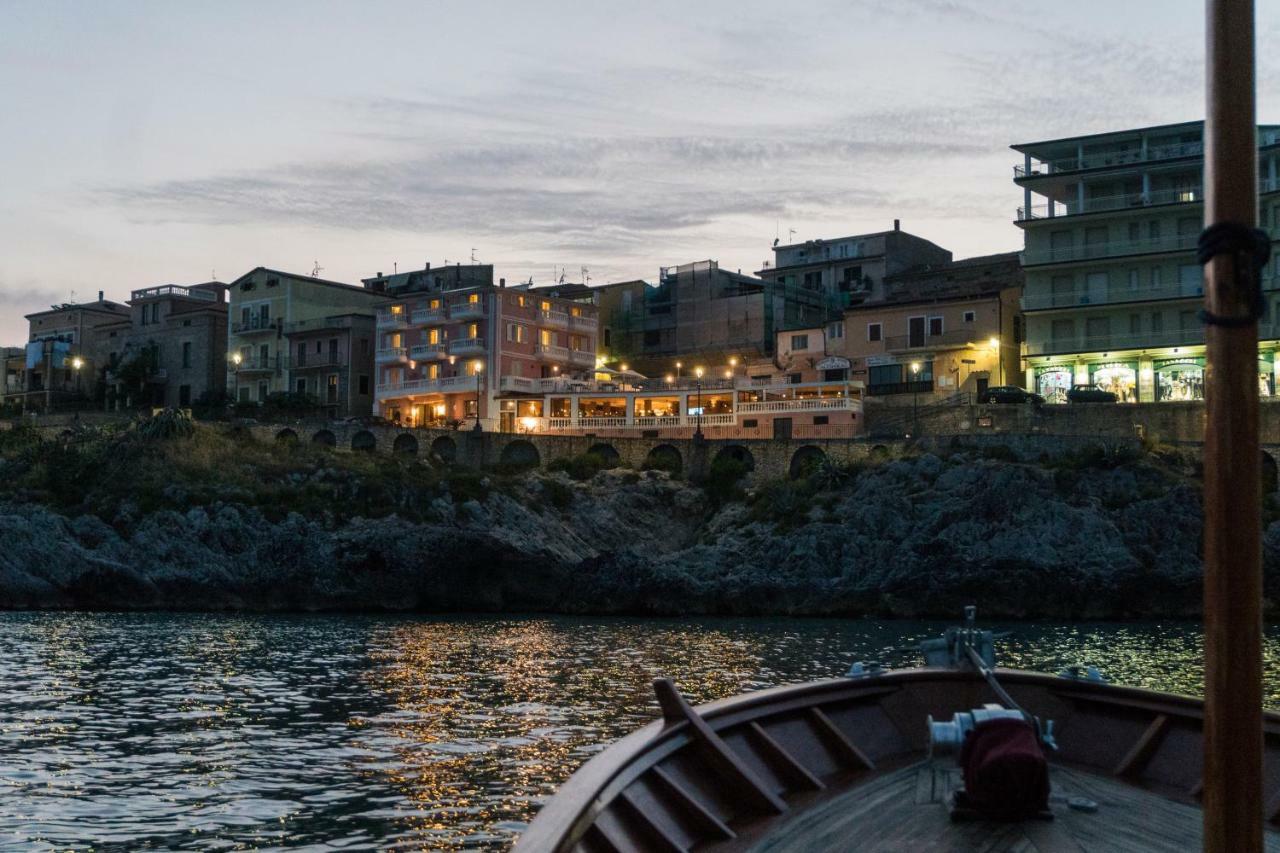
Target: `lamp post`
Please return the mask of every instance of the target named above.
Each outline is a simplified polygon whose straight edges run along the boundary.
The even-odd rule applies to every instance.
[[[675,361],[676,373],[676,380],[679,381],[680,377],[680,373],[682,366],[682,361]]]
[[[988,342],[991,348],[995,351],[997,358],[997,385],[1004,385],[1003,368],[1003,354],[1000,343],[1000,339],[993,335]]]
[[[83,359],[79,356],[75,356],[72,360],[72,367],[75,374],[76,381],[75,383],[77,396],[79,396],[81,389],[81,375],[80,371],[84,364]]]
[[[238,401],[238,373],[243,357],[241,353],[237,352],[232,355],[232,361],[234,366],[233,371],[233,404]]]
[[[474,371],[476,378],[477,396],[476,403],[475,416],[476,420],[473,429],[474,432],[482,432],[482,427],[480,417],[481,385],[483,369],[483,364],[477,360],[474,366]]]
[[[911,365],[913,392],[913,433],[918,434],[918,377],[921,367],[920,362],[913,362]]]
[[[701,427],[702,423],[702,414],[703,412],[701,390],[701,379],[703,375],[703,368],[698,366],[695,370],[695,379],[697,394],[697,406],[698,412],[696,422],[695,438],[701,439],[703,435]]]

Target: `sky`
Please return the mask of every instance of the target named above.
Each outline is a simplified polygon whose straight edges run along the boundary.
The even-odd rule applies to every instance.
[[[393,2],[18,2],[0,0],[0,345],[26,340],[25,314],[61,302],[128,298],[130,290],[161,284],[233,279],[259,265],[355,283],[375,273],[477,259],[511,282],[583,281],[655,280],[660,266],[711,258],[730,269],[760,270],[773,243],[887,230],[892,221],[965,257],[1021,248],[1009,144],[1203,117],[1203,4],[1189,0],[1049,3],[1006,0],[846,0],[765,4],[732,0],[613,2]],[[1259,120],[1280,122],[1280,2],[1259,2]]]

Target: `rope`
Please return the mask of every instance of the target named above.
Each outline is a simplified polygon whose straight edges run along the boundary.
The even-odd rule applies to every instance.
[[[1238,328],[1252,325],[1265,314],[1266,306],[1261,283],[1262,271],[1271,254],[1270,240],[1265,231],[1233,222],[1218,222],[1204,229],[1198,239],[1197,260],[1203,266],[1220,254],[1234,255],[1234,269],[1237,287],[1250,289],[1250,306],[1248,315],[1235,317],[1217,315],[1205,310],[1200,311],[1200,320],[1206,324],[1229,328]]]

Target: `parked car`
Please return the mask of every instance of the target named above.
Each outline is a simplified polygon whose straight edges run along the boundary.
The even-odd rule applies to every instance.
[[[1021,404],[1026,403],[1041,404],[1045,401],[1041,395],[1030,392],[1016,386],[995,386],[987,388],[980,397],[980,401],[989,404]]]
[[[1116,403],[1118,398],[1116,394],[1105,390],[1095,384],[1076,384],[1067,393],[1067,399],[1069,403]]]

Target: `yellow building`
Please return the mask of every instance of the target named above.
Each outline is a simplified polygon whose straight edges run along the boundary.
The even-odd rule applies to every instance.
[[[272,394],[296,390],[291,374],[303,367],[290,359],[292,336],[297,329],[306,328],[334,317],[367,316],[371,322],[376,313],[374,306],[386,299],[385,294],[358,286],[259,267],[235,280],[230,287],[228,346],[228,386],[235,400],[263,402]],[[369,338],[353,341],[347,357],[353,362],[367,363],[367,369],[363,374],[371,384],[373,372],[373,341]],[[351,369],[335,369],[333,374],[339,381],[354,374]]]

